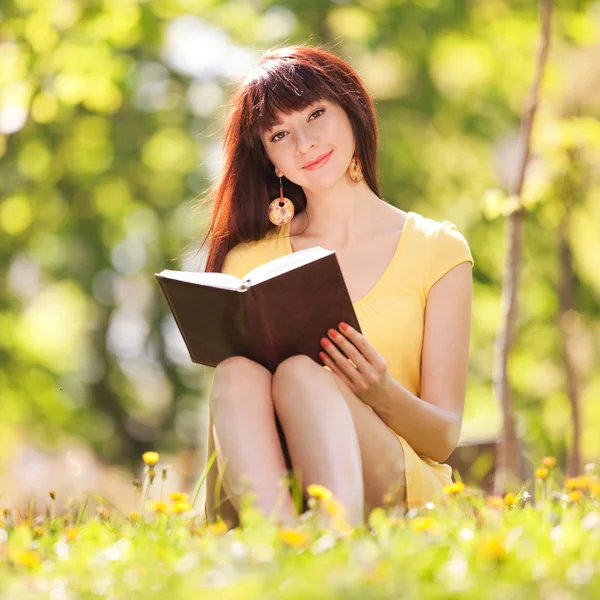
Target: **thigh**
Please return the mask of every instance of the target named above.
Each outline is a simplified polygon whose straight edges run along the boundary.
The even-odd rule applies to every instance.
[[[360,448],[365,498],[365,515],[367,516],[372,508],[383,505],[383,496],[390,491],[392,495],[391,501],[396,504],[406,504],[406,487],[404,454],[400,440],[387,426],[376,413],[355,395],[338,375],[307,357],[299,356],[285,362],[285,368],[277,371],[273,377],[273,400],[278,410],[285,410],[285,388],[289,385],[300,385],[307,388],[307,393],[313,394],[314,385],[314,395],[318,397],[318,387],[322,381],[321,377],[313,377],[312,373],[320,375],[324,373],[334,378],[336,384],[350,410]],[[294,405],[291,410],[297,410]]]
[[[272,401],[270,392],[271,382],[271,374],[266,368],[255,362],[240,356],[235,356],[224,360],[215,369],[209,399],[207,442],[207,462],[215,450],[215,437],[218,443],[218,432],[214,424],[214,417],[215,409],[222,408],[229,411],[238,410],[252,410],[249,399],[245,393],[251,388],[262,388],[263,393],[256,396]],[[205,517],[210,523],[219,515],[233,527],[239,525],[239,516],[236,509],[229,500],[222,482],[223,472],[227,467],[221,464],[217,457],[206,477],[206,488]]]
[[[391,502],[398,505],[404,505],[406,501],[405,457],[400,440],[373,410],[355,395],[340,377],[327,369],[330,374],[334,379],[352,414],[360,447],[363,470],[363,479],[365,494],[365,515],[367,516],[372,508],[383,505],[383,498],[386,493],[391,493]]]

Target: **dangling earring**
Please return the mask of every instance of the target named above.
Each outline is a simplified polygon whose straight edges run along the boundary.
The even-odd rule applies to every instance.
[[[355,154],[349,166],[349,171],[351,179],[355,182],[360,182],[363,178],[361,162]]]
[[[269,206],[268,211],[269,220],[274,224],[278,226],[284,225],[291,221],[295,211],[293,202],[283,196],[283,190],[282,179],[280,176],[280,196],[272,201]]]

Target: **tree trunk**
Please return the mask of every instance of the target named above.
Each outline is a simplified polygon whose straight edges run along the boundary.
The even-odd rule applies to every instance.
[[[526,107],[521,123],[519,139],[520,156],[517,162],[517,171],[511,196],[518,199],[520,205],[508,215],[506,226],[506,239],[508,250],[503,276],[502,293],[502,320],[494,348],[493,391],[500,404],[503,417],[503,427],[497,455],[497,461],[494,485],[494,494],[500,495],[504,492],[509,475],[518,482],[522,482],[525,476],[525,465],[519,448],[514,407],[508,376],[508,362],[513,345],[518,315],[518,292],[523,240],[523,221],[525,212],[520,198],[529,158],[531,133],[537,108],[540,88],[548,53],[550,34],[551,0],[541,0],[540,7],[541,26],[535,73],[527,94]]]

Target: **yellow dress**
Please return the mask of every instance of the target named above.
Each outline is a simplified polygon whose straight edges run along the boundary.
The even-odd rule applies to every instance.
[[[453,223],[448,221],[438,222],[411,211],[407,213],[407,218],[394,255],[384,273],[368,294],[353,305],[363,334],[385,359],[391,376],[412,393],[420,397],[421,356],[423,343],[425,306],[429,290],[448,271],[462,262],[474,263],[468,243]],[[452,470],[449,465],[438,463],[425,456],[419,456],[403,438],[394,432],[404,450],[407,503],[409,509],[430,501],[434,502],[443,494],[443,486],[452,483]],[[290,223],[271,230],[260,240],[240,243],[228,252],[221,272],[241,277],[248,271],[266,262],[293,252],[289,237]]]

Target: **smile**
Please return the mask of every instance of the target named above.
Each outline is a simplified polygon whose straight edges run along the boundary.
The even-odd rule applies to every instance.
[[[322,159],[306,167],[303,167],[307,170],[316,170],[324,166],[328,161],[330,157],[333,152],[333,150],[330,151],[330,152],[325,155]]]

